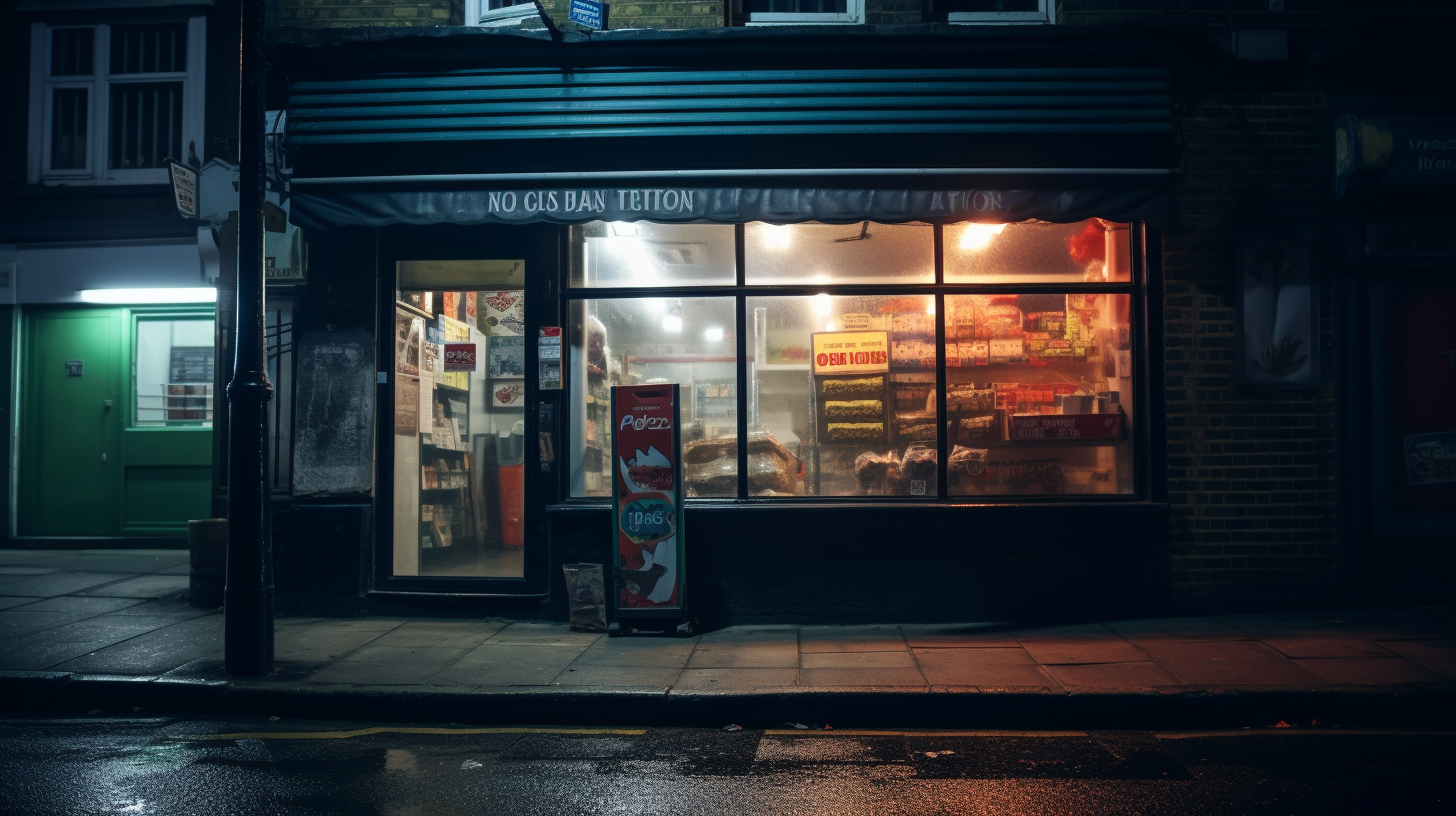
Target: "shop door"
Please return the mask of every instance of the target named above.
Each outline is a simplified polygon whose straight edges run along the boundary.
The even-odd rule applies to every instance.
[[[25,396],[20,429],[21,477],[19,484],[19,534],[35,536],[109,536],[118,534],[120,494],[122,408],[121,404],[123,315],[119,309],[67,309],[42,311],[30,317],[25,345],[23,392]]]
[[[526,291],[523,261],[400,261],[393,317],[393,487],[391,549],[391,578],[523,579],[527,538],[527,474],[536,461],[534,445],[528,447],[528,401],[535,392],[527,383]]]

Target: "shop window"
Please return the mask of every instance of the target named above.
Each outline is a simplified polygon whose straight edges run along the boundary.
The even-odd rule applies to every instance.
[[[210,427],[213,419],[214,379],[214,323],[210,318],[188,317],[140,317],[135,326],[132,400],[133,408],[133,425],[138,427],[193,426]]]
[[[946,15],[946,20],[954,24],[976,24],[980,25],[1011,24],[1042,24],[1055,22],[1055,0],[935,0],[935,10]]]
[[[859,24],[864,22],[864,0],[741,0],[742,11],[747,15],[748,25],[843,24]]]
[[[607,298],[579,285],[568,293],[572,334],[568,358],[573,460],[571,496],[609,496],[610,385],[657,381],[684,382],[685,486],[690,497],[783,498],[891,497],[906,500],[1135,495],[1136,354],[1138,280],[1131,256],[1135,226],[1094,219],[1077,223],[961,224],[744,224],[738,231],[744,285],[729,295],[716,288],[664,298],[652,273],[639,279],[624,267]],[[733,326],[744,326],[743,360],[736,359]],[[722,399],[723,412],[711,415],[711,399]]]
[[[945,279],[947,283],[1086,283],[1127,282],[1131,280],[1129,225],[1092,219],[1070,224],[1031,222],[1011,224],[966,223],[946,225],[944,235]]]
[[[184,20],[71,26],[33,25],[32,36],[29,180],[33,183],[165,183],[168,179],[165,161],[193,159],[202,140],[202,107],[205,21],[201,16]]]
[[[1125,294],[1038,292],[1034,293],[947,296],[944,354],[946,383],[948,496],[996,495],[1132,494],[1132,447],[1129,433],[1132,411],[1130,296]]]
[[[817,496],[896,495],[936,496],[937,461],[936,344],[935,298],[931,296],[816,296],[748,297],[745,305],[752,320],[753,378],[756,411],[751,417],[753,428],[778,441],[792,453],[803,471],[782,494]]]
[[[466,26],[491,27],[518,26],[524,18],[537,16],[537,5],[531,0],[465,0],[464,17]]]
[[[733,225],[709,224],[657,224],[645,222],[598,222],[572,227],[572,246],[571,287],[608,288],[658,286],[732,286],[736,281],[735,239]]]
[[[738,364],[733,297],[639,297],[571,301],[570,312],[570,373],[572,444],[571,479],[573,496],[611,496],[612,424],[610,420],[610,388],[615,385],[674,382],[681,385],[681,409],[685,490],[688,497],[733,497],[737,495]]]
[[[932,225],[916,223],[895,225],[866,222],[838,225],[815,223],[776,225],[755,222],[745,226],[745,247],[746,283],[750,285],[815,285],[891,283],[896,284],[929,284],[935,281],[934,235]]]

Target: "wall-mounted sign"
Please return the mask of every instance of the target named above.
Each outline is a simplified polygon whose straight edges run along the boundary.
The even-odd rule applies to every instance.
[[[1412,486],[1456,482],[1456,432],[1408,435],[1404,437],[1405,457],[1408,483]]]
[[[559,390],[562,386],[562,330],[560,326],[540,327],[538,338],[538,388],[542,390]]]
[[[883,331],[860,331],[856,332],[822,332],[812,334],[812,370],[814,375],[838,375],[884,373],[889,371],[889,348],[888,333]]]
[[[607,25],[608,8],[606,4],[597,0],[569,0],[568,20],[594,30],[604,30]]]
[[[198,218],[198,173],[182,164],[169,160],[167,163],[176,205],[179,213],[183,216],[189,218]]]
[[[80,360],[69,360],[65,362],[66,376],[71,377],[79,377],[83,375],[83,367],[84,361]]]
[[[475,343],[445,343],[444,348],[444,372],[473,372],[477,370],[477,348]]]

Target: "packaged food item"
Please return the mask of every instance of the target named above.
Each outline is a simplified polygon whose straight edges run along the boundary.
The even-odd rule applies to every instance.
[[[896,413],[896,422],[899,439],[903,441],[913,440],[920,441],[935,441],[937,431],[935,414],[931,412]]]
[[[872,397],[882,394],[884,381],[882,377],[861,377],[848,379],[825,379],[822,383],[822,392],[826,398]]]
[[[881,400],[861,399],[844,401],[840,400],[829,400],[824,403],[824,412],[826,417],[834,418],[855,417],[876,417],[884,414],[884,404]]]
[[[938,455],[934,443],[917,442],[908,446],[900,464],[901,473],[908,482],[923,482],[927,485],[933,485],[937,475]],[[926,490],[923,486],[918,494],[912,483],[911,493],[915,495],[923,495]]]
[[[979,476],[984,475],[988,454],[988,449],[973,448],[955,445],[948,460],[948,475]]]
[[[882,454],[869,451],[858,454],[854,462],[854,473],[863,495],[892,495],[900,492],[902,477],[899,461],[895,454],[888,452]]]
[[[891,365],[895,368],[934,368],[936,356],[934,343],[920,340],[891,341]]]
[[[683,445],[684,481],[685,495],[689,497],[734,495],[737,488],[737,437],[694,440]],[[798,460],[789,449],[767,432],[754,432],[749,435],[748,461],[749,489],[752,495],[794,495],[798,472]]]
[[[882,438],[886,428],[882,422],[867,422],[845,423],[829,422],[826,426],[826,435],[829,441],[870,441]]]
[[[933,316],[923,312],[899,313],[891,315],[890,326],[891,339],[932,339],[935,335],[935,321]]]

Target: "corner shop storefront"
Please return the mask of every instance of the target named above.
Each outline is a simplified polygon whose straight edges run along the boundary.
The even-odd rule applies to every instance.
[[[289,74],[294,220],[311,229],[310,289],[359,283],[361,266],[375,270],[375,496],[364,532],[366,586],[381,598],[475,596],[483,606],[551,595],[562,562],[603,560],[610,526],[607,392],[612,384],[682,382],[690,591],[699,616],[711,620],[955,619],[1149,608],[1166,588],[1156,371],[1157,223],[1168,214],[1172,132],[1167,55],[1135,43],[1112,53],[1101,43],[1064,37],[1028,51],[1025,39],[1003,38],[967,57],[968,35],[857,39],[855,65],[834,65],[823,56],[844,38],[804,34],[698,35],[689,56],[668,36],[570,43],[493,36],[489,58],[408,40],[339,49]],[[564,328],[560,390],[536,353],[541,328]],[[447,343],[474,345],[480,362],[466,371],[444,370]],[[379,77],[351,68],[383,55],[416,69]]]

